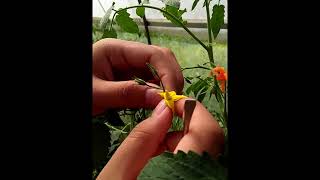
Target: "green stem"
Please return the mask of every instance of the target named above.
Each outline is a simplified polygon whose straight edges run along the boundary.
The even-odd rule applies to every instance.
[[[181,68],[181,72],[182,71],[189,69],[197,69],[197,68],[201,69],[212,70],[210,68],[202,66],[197,66],[193,67]]]
[[[127,126],[131,124],[132,123],[129,123],[123,127],[121,131],[125,131],[124,130]]]
[[[146,84],[146,86],[157,89],[161,90],[161,88],[160,88]]]
[[[162,9],[156,7],[145,5],[139,5],[135,6],[132,6],[121,9],[116,11],[113,16],[111,22],[110,30],[112,27],[115,16],[118,12],[123,11],[129,9],[140,7],[148,8],[157,10],[162,12],[169,16],[177,22],[180,26],[186,30],[188,34],[192,36],[200,45],[208,51],[208,47],[199,39],[185,26],[182,22],[173,15],[170,13]]]
[[[206,11],[207,15],[207,24],[208,34],[209,40],[209,44],[207,48],[207,50],[210,62],[214,63],[213,53],[212,48],[212,35],[211,31],[210,16],[209,5],[208,0],[205,0]]]
[[[114,130],[119,131],[122,133],[126,134],[129,133],[122,130],[116,128],[112,126],[107,123],[105,124],[110,128]]]
[[[224,117],[227,122],[227,82],[225,82],[225,86],[224,101],[224,116],[226,117]]]

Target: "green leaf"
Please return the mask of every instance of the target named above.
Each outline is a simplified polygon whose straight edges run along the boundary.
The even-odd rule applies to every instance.
[[[113,154],[114,150],[116,150],[116,149],[120,144],[119,140],[121,133],[120,131],[112,130],[110,130],[111,137],[110,140],[110,147],[108,149],[108,155]]]
[[[198,0],[194,0],[192,7],[192,10],[194,10],[194,9],[198,3],[200,1]]]
[[[180,10],[177,8],[173,6],[167,5],[162,9],[168,12],[175,17],[181,22],[184,24],[186,24],[186,21],[183,21],[182,17],[183,13],[187,12],[186,11],[186,9],[182,10]],[[178,26],[180,26],[178,22],[174,19],[168,15],[164,13],[163,14],[165,18],[166,18],[174,24]]]
[[[227,180],[227,170],[216,160],[212,160],[206,152],[201,156],[193,152],[189,151],[187,154],[179,150],[177,154],[166,152],[150,160],[148,164],[144,168],[138,177],[138,180],[163,179],[174,179],[193,180],[200,179],[223,180]]]
[[[196,85],[195,86],[193,89],[193,94],[194,92],[195,97],[197,97],[199,93],[200,93],[203,88],[209,89],[208,88],[209,84],[208,83],[208,78],[207,78],[203,80],[199,78],[199,82],[198,80],[199,83]]]
[[[211,20],[210,21],[212,31],[214,38],[216,38],[218,34],[220,31],[220,30],[224,23],[224,5],[214,5],[213,7]]]
[[[204,86],[200,91],[198,97],[197,95],[197,100],[200,102],[202,102],[204,98],[206,95],[207,91],[209,87],[210,86]]]
[[[114,8],[114,3],[115,5],[114,1],[111,6],[106,12],[102,19],[100,20],[99,29],[102,30],[106,29],[107,25],[109,25],[110,21],[109,19],[113,8]]]
[[[93,43],[95,43],[97,38],[96,37],[95,33],[93,31],[92,33],[92,37]]]
[[[219,103],[223,101],[222,100],[221,93],[222,93],[218,84],[216,80],[214,87],[215,91],[214,92],[216,98]]]
[[[143,17],[145,14],[145,8],[143,7],[139,7],[137,8],[136,9],[136,13],[139,17],[143,18]]]
[[[187,95],[191,93],[189,92],[193,92],[194,90],[194,88],[198,87],[201,82],[200,80],[196,82],[187,88],[186,93]]]
[[[117,38],[117,34],[114,28],[110,28],[112,29],[110,30],[107,28],[106,30],[105,28],[102,38]]]
[[[130,14],[125,10],[122,10],[118,12],[118,14],[115,19],[117,23],[120,27],[123,30],[130,33],[135,33],[139,34],[139,30],[138,25],[134,22],[132,18],[130,18]]]
[[[108,151],[108,147],[110,143],[110,135],[109,130],[107,126],[101,122],[97,121],[93,121],[92,124],[92,152],[93,168],[98,169],[99,169],[105,164],[108,159],[107,160]]]
[[[210,91],[209,96],[209,101],[211,99],[212,95],[213,93],[214,95],[215,91],[214,86],[213,86]]]
[[[188,77],[185,77],[185,79],[187,83],[192,84],[192,83]]]

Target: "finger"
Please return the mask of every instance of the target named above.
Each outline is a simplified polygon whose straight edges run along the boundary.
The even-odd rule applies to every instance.
[[[94,44],[93,49],[93,72],[98,78],[104,79],[113,80],[115,76],[113,72],[127,72],[132,71],[139,70],[143,69],[143,71],[147,70],[146,62],[148,62],[156,68],[162,81],[164,85],[167,90],[174,90],[179,93],[183,90],[184,81],[182,73],[175,57],[171,50],[164,48],[153,46],[147,45],[142,43],[134,42],[130,42],[121,40],[111,39],[104,39]],[[110,72],[105,72],[107,67]]]
[[[170,132],[166,135],[165,139],[164,143],[165,142],[166,147],[168,151],[173,152],[174,152],[178,144],[183,137],[184,136],[183,131],[173,131],[175,132]]]
[[[107,109],[112,108],[153,108],[160,102],[162,98],[159,94],[160,90],[153,89],[143,85],[139,85],[133,81],[121,81],[117,82],[111,81],[105,81],[98,78],[93,78],[93,114],[95,115],[103,112]]]
[[[165,105],[164,101],[161,101],[154,111],[150,118],[143,121],[135,127],[114,154],[108,163],[99,176],[102,177],[108,177],[108,175],[112,174],[114,179],[118,179],[114,177],[122,177],[119,179],[135,179],[139,174],[142,169],[147,163],[150,158],[155,154],[161,145],[169,128],[170,128],[172,119],[172,113],[170,109]]]
[[[190,150],[200,153],[204,151],[208,152],[211,156],[215,157],[222,152],[224,143],[224,134],[222,129],[218,123],[208,110],[199,102],[197,103],[190,121],[189,130],[187,134],[182,138],[176,147],[175,152],[179,150],[186,152]],[[184,110],[184,105],[186,98],[176,102],[175,105],[175,109],[178,114],[181,118]]]

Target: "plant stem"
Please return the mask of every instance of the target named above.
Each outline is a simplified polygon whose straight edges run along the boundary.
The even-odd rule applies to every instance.
[[[225,86],[224,101],[224,117],[225,115],[224,119],[226,120],[227,123],[227,82],[225,82]]]
[[[156,7],[145,5],[140,5],[136,6],[132,6],[128,7],[118,10],[117,9],[112,18],[110,29],[112,28],[113,23],[115,16],[118,12],[123,11],[129,9],[140,7],[148,8],[157,10],[162,12],[169,16],[177,22],[180,26],[186,30],[188,34],[192,36],[193,38],[194,39],[204,48],[208,51],[208,47],[192,33],[184,24],[173,15],[170,13],[162,9]]]
[[[122,133],[126,134],[129,133],[122,130],[116,128],[111,125],[110,125],[107,123],[105,123],[108,127],[114,130],[119,131]]]
[[[157,89],[161,90],[161,88],[156,87],[146,84],[146,86]]]
[[[209,44],[207,48],[207,50],[210,62],[214,63],[213,53],[212,48],[212,35],[211,31],[210,16],[209,5],[208,0],[205,0],[206,11],[207,15],[207,24],[208,34],[209,40]]]
[[[147,38],[148,44],[151,45],[151,40],[148,27],[149,23],[147,20],[145,15],[142,17],[145,29],[145,34]],[[138,0],[138,3],[141,4],[141,0]]]
[[[212,70],[210,68],[202,66],[197,66],[193,67],[181,68],[181,72],[182,71],[189,69],[197,69],[197,68],[201,69]]]

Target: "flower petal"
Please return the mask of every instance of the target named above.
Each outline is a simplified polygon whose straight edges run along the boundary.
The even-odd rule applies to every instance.
[[[187,96],[181,95],[177,95],[173,96],[173,101],[177,101],[184,98],[187,98]]]

